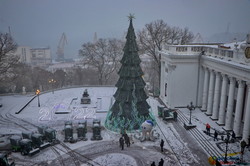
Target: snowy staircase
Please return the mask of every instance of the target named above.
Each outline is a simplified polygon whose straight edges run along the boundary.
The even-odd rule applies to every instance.
[[[206,137],[206,136],[202,135],[204,134],[196,128],[192,128],[194,129],[190,129],[186,131],[189,132],[201,146],[210,156],[223,157],[221,153],[216,146],[215,146],[210,142],[209,141]],[[179,110],[177,110],[178,116],[178,122],[184,124],[184,123],[188,123],[189,121],[189,119]]]

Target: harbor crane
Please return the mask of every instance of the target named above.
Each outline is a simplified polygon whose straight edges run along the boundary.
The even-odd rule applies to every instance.
[[[65,33],[63,33],[61,37],[58,45],[56,55],[57,53],[57,61],[59,62],[64,61],[64,48],[66,43],[67,45],[67,39]]]

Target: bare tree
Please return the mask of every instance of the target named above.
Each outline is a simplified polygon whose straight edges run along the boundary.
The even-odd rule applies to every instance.
[[[169,39],[170,29],[168,25],[162,20],[159,20],[155,21],[145,25],[145,28],[138,32],[138,43],[141,49],[143,50],[151,56],[152,56],[156,64],[160,64],[160,60],[157,53],[155,52],[158,50],[162,50],[163,44]]]
[[[13,39],[10,35],[11,34],[5,33],[0,33],[0,81],[3,82],[9,78],[14,76],[13,69],[13,67],[17,64],[19,59],[18,57],[14,55],[14,53],[17,47],[17,45]]]
[[[194,38],[194,36],[192,32],[191,33],[187,27],[183,29],[181,35],[181,40],[180,44],[182,45],[190,43]]]
[[[16,86],[15,87],[15,92],[19,93],[22,92],[22,88],[25,87],[27,92],[33,90],[32,87],[32,69],[31,67],[27,65],[22,63],[18,63],[17,66],[16,64],[13,70],[13,73],[15,73],[15,78],[10,82],[9,86]],[[9,89],[11,87],[7,88]]]
[[[193,40],[193,33],[189,31],[189,29],[188,28],[182,29],[178,27],[171,27],[166,24],[163,20],[157,20],[145,25],[145,26],[142,30],[138,31],[138,44],[143,53],[145,53],[152,57],[153,61],[153,65],[152,68],[158,73],[157,77],[158,83],[157,82],[159,88],[160,84],[160,78],[161,58],[157,51],[161,51],[166,44],[186,44]]]
[[[59,69],[55,71],[53,75],[53,79],[57,82],[52,83],[54,82],[50,83],[52,84],[52,89],[54,87],[56,87],[60,88],[66,85],[66,72],[61,69]],[[53,85],[54,83],[56,85],[54,86]]]
[[[106,84],[111,75],[117,68],[119,64],[120,63],[118,63],[120,59],[122,54],[123,42],[119,40],[115,39],[99,39],[97,42],[93,43],[89,43],[83,44],[81,49],[79,51],[79,55],[83,57],[83,63],[91,68],[95,69],[97,71],[98,75],[98,81],[100,85]]]
[[[169,41],[166,43],[171,44],[178,44],[182,36],[182,30],[178,27],[172,27],[170,31],[170,34]]]
[[[158,74],[158,81],[160,78],[160,68],[161,66],[160,57],[157,52],[157,50],[162,50],[163,47],[166,42],[170,40],[170,36],[171,30],[169,26],[162,20],[159,20],[155,21],[145,25],[145,28],[138,32],[138,42],[140,49],[144,50],[145,52],[153,58],[153,65],[154,65],[153,69],[155,69]]]
[[[38,67],[34,67],[36,68],[33,68],[32,72],[32,76],[33,90],[40,89],[42,91],[44,91],[50,89],[50,86],[48,81],[52,78],[53,74],[50,72],[44,69]]]

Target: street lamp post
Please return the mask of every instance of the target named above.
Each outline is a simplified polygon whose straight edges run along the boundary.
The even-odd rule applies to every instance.
[[[54,93],[54,91],[53,84],[57,82],[55,81],[57,80],[51,79],[48,81],[51,85],[53,95]]]
[[[190,107],[188,104],[187,107],[188,108],[190,112],[190,117],[189,122],[190,126],[192,124],[191,121],[191,113],[193,109],[194,111],[195,107],[194,107],[192,102],[190,102]]]
[[[40,90],[38,88],[36,91],[36,94],[38,98],[38,107],[40,107],[40,102],[39,98]]]

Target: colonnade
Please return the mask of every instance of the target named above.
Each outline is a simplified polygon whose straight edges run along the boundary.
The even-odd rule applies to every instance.
[[[215,70],[207,68],[208,67],[203,67],[205,75],[204,76],[203,92],[202,97],[202,108],[206,115],[211,116],[211,119],[216,120],[219,125],[224,125],[224,129],[228,131],[234,131],[237,137],[243,136],[241,138],[248,142],[248,140],[250,133],[250,83],[230,75],[227,75]],[[236,101],[236,105],[234,108],[234,100],[237,93]],[[238,89],[236,93],[236,85],[238,85]],[[246,95],[245,94],[245,88],[247,88]],[[242,118],[244,123],[242,127]],[[243,107],[245,112],[243,114]],[[243,103],[246,107],[244,108]],[[240,129],[243,127],[243,130]]]

